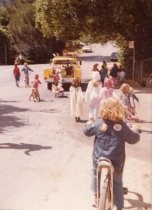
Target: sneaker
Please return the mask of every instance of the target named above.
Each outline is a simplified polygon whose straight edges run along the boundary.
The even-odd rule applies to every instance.
[[[97,208],[97,199],[95,199],[92,204],[92,207]]]
[[[92,207],[97,208],[98,207],[98,203],[97,196],[96,193],[94,196],[93,194],[93,198]]]
[[[77,117],[78,122],[82,121],[81,120],[80,117]]]

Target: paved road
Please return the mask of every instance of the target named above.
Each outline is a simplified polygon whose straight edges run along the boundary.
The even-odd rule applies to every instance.
[[[85,137],[83,134],[84,122],[80,123],[76,123],[69,113],[69,93],[66,93],[67,98],[54,98],[52,94],[46,87],[45,82],[40,86],[40,93],[45,102],[36,103],[27,101],[32,88],[24,88],[24,79],[22,74],[20,88],[16,88],[12,72],[12,66],[0,66],[0,160],[0,172],[1,176],[0,183],[0,210],[79,210],[91,210],[90,174],[93,139]],[[124,173],[124,184],[129,188],[130,192],[125,198],[125,207],[135,209],[148,208],[151,203],[151,186],[152,182],[151,173],[151,164],[152,146],[151,142],[152,136],[152,112],[151,108],[152,100],[152,91],[145,88],[135,90],[136,91],[140,101],[138,108],[140,115],[144,122],[140,125],[146,130],[141,135],[141,139],[140,143],[133,146],[127,146],[127,154],[126,169]],[[82,55],[83,59],[82,70],[84,75],[89,75],[93,62],[100,62],[100,55],[99,51],[100,47],[95,45],[92,49],[96,48],[96,52],[92,54],[89,62],[89,54]],[[30,74],[31,79],[35,73],[39,73],[42,78],[43,69],[49,66],[47,65],[31,65],[35,72]],[[87,120],[87,107],[84,103],[85,111],[83,116],[83,120]]]

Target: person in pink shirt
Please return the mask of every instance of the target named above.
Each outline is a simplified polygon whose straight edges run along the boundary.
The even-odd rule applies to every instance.
[[[113,97],[118,99],[118,97],[113,88],[113,81],[111,79],[107,78],[105,78],[104,82],[104,86],[102,87],[101,94],[101,98],[100,96],[101,100],[101,104],[102,103],[107,99],[110,97]]]
[[[38,88],[40,83],[41,85],[41,81],[39,79],[39,75],[37,74],[36,73],[34,81],[32,82],[33,84],[32,88],[32,92],[29,98],[30,101],[32,96],[35,103],[35,100],[40,101],[41,101],[39,92]]]

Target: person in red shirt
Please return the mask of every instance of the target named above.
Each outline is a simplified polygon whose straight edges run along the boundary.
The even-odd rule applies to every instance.
[[[38,87],[40,83],[41,85],[41,81],[39,79],[39,75],[37,74],[36,73],[34,81],[31,83],[33,83],[32,92],[29,98],[29,100],[30,100],[32,96],[35,103],[35,100],[40,101],[41,101],[39,92]]]
[[[14,66],[13,73],[15,78],[16,86],[19,87],[20,76],[20,72],[19,68],[17,64],[14,64]]]
[[[54,74],[53,75],[53,79],[54,85],[56,85],[57,86],[59,82],[59,79],[58,70],[55,70]]]

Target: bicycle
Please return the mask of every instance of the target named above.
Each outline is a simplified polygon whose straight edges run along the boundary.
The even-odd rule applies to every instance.
[[[113,174],[114,170],[113,166],[111,162],[108,158],[102,157],[101,156],[98,160],[97,173],[97,209],[100,210],[112,210],[114,209],[113,200]],[[128,188],[124,187],[123,188],[123,193],[126,194],[128,193]]]
[[[97,194],[97,209],[100,210],[112,210],[113,208],[113,172],[114,170],[111,162],[109,159],[102,157],[100,157],[98,161],[97,172],[97,187],[98,185]]]

